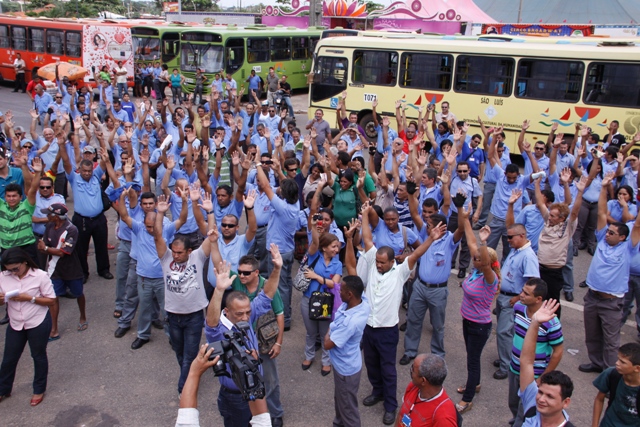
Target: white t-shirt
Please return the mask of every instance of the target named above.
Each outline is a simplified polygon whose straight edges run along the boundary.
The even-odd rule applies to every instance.
[[[117,74],[121,72],[126,72],[128,73],[126,68],[124,67],[116,67],[116,82],[119,83],[127,83],[127,74],[119,75]]]
[[[25,69],[26,65],[24,60],[22,59],[17,59],[17,57],[14,61],[14,68],[16,69],[16,73],[25,73]],[[20,69],[18,69],[18,66],[20,66]]]
[[[179,264],[174,262],[171,250],[169,248],[161,259],[161,263],[165,285],[165,311],[177,314],[187,314],[196,312],[205,308],[208,304],[203,279],[203,271],[204,263],[208,260],[201,247],[191,253],[187,262]]]

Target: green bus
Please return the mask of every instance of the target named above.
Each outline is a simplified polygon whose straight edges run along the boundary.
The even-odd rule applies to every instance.
[[[180,47],[181,52],[180,69],[186,80],[182,90],[191,94],[195,88],[195,76],[197,68],[203,70],[208,79],[208,83],[204,89],[205,93],[210,93],[209,88],[215,74],[223,70],[235,79],[240,90],[252,69],[264,79],[270,67],[274,67],[278,76],[285,74],[289,77],[287,81],[293,89],[308,88],[306,75],[309,73],[316,44],[319,40],[324,27],[310,27],[306,29],[299,29],[294,27],[256,25],[244,27],[229,26],[225,28],[205,28],[182,31]]]
[[[140,26],[133,26],[131,29],[135,62],[143,62],[145,63],[158,61],[167,65],[170,69],[179,67],[180,61],[180,36],[181,32],[193,28],[182,24],[159,24]]]

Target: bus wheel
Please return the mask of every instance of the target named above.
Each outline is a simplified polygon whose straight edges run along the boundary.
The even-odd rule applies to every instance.
[[[369,142],[377,142],[377,131],[376,131],[373,119],[373,114],[370,112],[361,117],[359,124],[361,128],[365,130],[365,136]]]

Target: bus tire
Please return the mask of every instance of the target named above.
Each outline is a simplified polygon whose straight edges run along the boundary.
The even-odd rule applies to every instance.
[[[373,119],[373,114],[370,110],[361,115],[358,122],[359,126],[365,131],[365,135],[366,139],[370,142],[377,142],[377,131],[376,131]]]

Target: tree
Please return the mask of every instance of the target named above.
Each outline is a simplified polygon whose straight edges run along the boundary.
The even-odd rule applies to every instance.
[[[287,12],[291,12],[293,10],[291,7],[291,0],[276,0],[275,2],[278,7],[282,10]]]
[[[380,10],[384,8],[384,5],[372,2],[370,2],[363,0],[358,0],[358,4],[366,4],[366,12],[369,13],[376,10]]]

